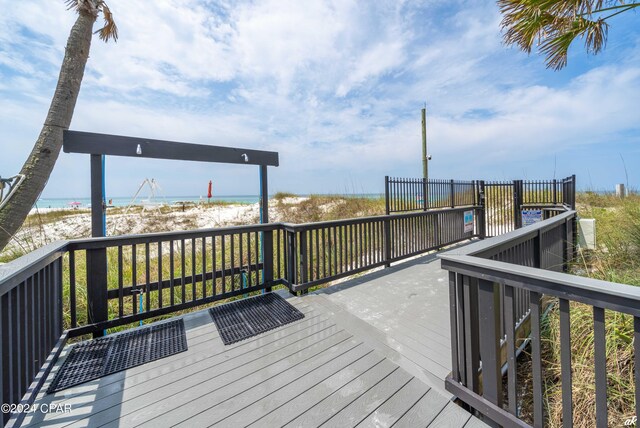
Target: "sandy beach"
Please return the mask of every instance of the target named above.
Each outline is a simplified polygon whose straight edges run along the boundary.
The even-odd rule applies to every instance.
[[[107,235],[111,236],[170,231],[212,228],[260,223],[259,204],[207,204],[177,205],[158,207],[147,207],[137,206],[126,209],[121,207],[107,210]],[[91,209],[82,207],[77,209],[59,208],[34,208],[22,228],[0,256],[30,251],[53,241],[91,237]],[[279,200],[269,200],[269,216],[271,222],[282,221],[281,208],[295,206],[309,198],[303,197],[292,197]]]

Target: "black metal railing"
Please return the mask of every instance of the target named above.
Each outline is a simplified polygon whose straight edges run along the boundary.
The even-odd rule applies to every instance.
[[[2,403],[32,402],[53,364],[45,364],[54,360],[68,339],[88,334],[100,336],[108,329],[127,325],[256,291],[269,290],[275,285],[284,284],[293,292],[306,291],[309,287],[381,266],[479,235],[482,229],[477,227],[465,230],[465,211],[476,225],[480,214],[477,206],[390,216],[383,216],[297,225],[280,223],[190,231],[72,240],[49,245],[0,268],[0,333],[3,343],[0,364]]]
[[[478,236],[481,232],[481,228],[477,226],[480,213],[477,207],[440,210],[416,213],[373,217],[296,225],[285,224],[288,246],[287,275],[283,280],[294,291],[304,291],[310,287],[394,262]],[[464,217],[466,211],[474,220],[471,228],[465,232]]]
[[[385,181],[386,214],[416,211],[424,211],[441,208],[451,208],[473,206],[479,204],[479,189],[476,181],[469,181],[434,179],[427,180],[422,178],[396,178],[386,176]]]
[[[0,333],[3,345],[0,364],[2,403],[31,402],[67,339],[89,334],[100,337],[107,329],[124,326],[217,301],[264,290],[283,283],[293,292],[304,292],[313,286],[382,266],[474,237],[484,238],[486,234],[484,182],[434,180],[426,184],[427,209],[409,213],[298,225],[277,223],[215,229],[74,240],[53,244],[0,267]],[[562,198],[552,213],[556,214],[566,207]],[[399,195],[400,183],[392,182],[391,193]],[[571,183],[563,183],[563,194],[570,192]]]
[[[268,289],[279,281],[274,281],[274,268],[279,275],[285,271],[279,261],[285,259],[284,237],[279,223],[181,232],[174,232],[78,240],[69,242],[69,288],[70,326],[76,334],[97,333],[101,330],[150,318],[255,291]],[[76,294],[79,287],[87,297],[86,317],[78,324],[84,312],[77,305]]]
[[[541,218],[548,218],[558,213],[556,208],[575,209],[575,175],[559,180],[537,180],[487,181],[479,180],[467,181],[445,180],[426,180],[422,178],[396,178],[386,176],[385,181],[386,214],[426,211],[434,209],[477,206],[483,206],[484,230],[486,236],[498,236],[523,226],[523,215],[525,211],[535,210]]]
[[[541,324],[545,305],[558,304],[560,319],[561,376],[563,424],[570,427],[573,420],[572,390],[570,302],[578,302],[592,306],[595,337],[594,349],[596,426],[607,427],[607,386],[604,314],[606,310],[633,315],[634,324],[635,348],[635,378],[636,412],[640,411],[640,317],[640,288],[585,278],[563,273],[574,254],[575,212],[571,210],[545,221],[441,255],[442,267],[449,271],[452,342],[452,372],[446,381],[446,388],[469,405],[495,422],[504,426],[530,426],[521,419],[522,398],[518,392],[518,380],[522,367],[517,359],[518,352],[528,344],[531,349],[531,365],[533,426],[545,426],[543,373],[544,363],[541,353]],[[503,372],[506,368],[507,399],[503,399]]]

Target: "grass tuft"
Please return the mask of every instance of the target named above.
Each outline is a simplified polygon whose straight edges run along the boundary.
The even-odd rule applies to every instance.
[[[586,193],[577,194],[578,213],[581,218],[596,218],[596,235],[598,246],[596,250],[581,253],[572,273],[602,280],[640,286],[640,196],[634,193],[623,199],[611,194]],[[634,416],[635,402],[633,338],[633,316],[607,310],[605,316],[608,398],[608,415],[611,426],[622,426],[626,420]],[[592,427],[595,420],[595,389],[593,311],[592,306],[571,302],[571,315],[572,383],[574,412],[574,427]],[[548,427],[562,427],[562,408],[560,358],[560,334],[559,311],[555,307],[549,313],[543,334],[544,377],[546,385],[546,399]]]

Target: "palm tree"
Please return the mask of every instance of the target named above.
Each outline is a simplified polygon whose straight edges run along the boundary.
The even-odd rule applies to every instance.
[[[640,2],[636,1],[612,0],[608,1],[602,0],[498,0],[498,5],[503,16],[501,24],[504,34],[504,42],[509,45],[517,45],[521,50],[530,53],[534,44],[538,44],[540,52],[546,56],[547,68],[558,70],[566,66],[568,49],[577,36],[585,39],[585,47],[588,53],[598,54],[606,44],[608,27],[607,21],[620,14],[640,7]]]
[[[56,89],[43,127],[31,153],[21,169],[20,173],[24,178],[8,200],[0,209],[0,250],[2,250],[21,226],[46,185],[62,147],[63,139],[63,131],[69,128],[79,91],[89,53],[94,24],[101,12],[104,19],[104,26],[96,32],[105,43],[110,39],[117,40],[117,29],[110,10],[103,0],[65,0],[70,9],[75,9],[78,15],[69,35]]]

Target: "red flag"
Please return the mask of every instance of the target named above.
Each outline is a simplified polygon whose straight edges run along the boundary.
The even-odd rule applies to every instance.
[[[212,196],[212,182],[210,179],[208,186],[208,196],[206,197],[211,198]]]

